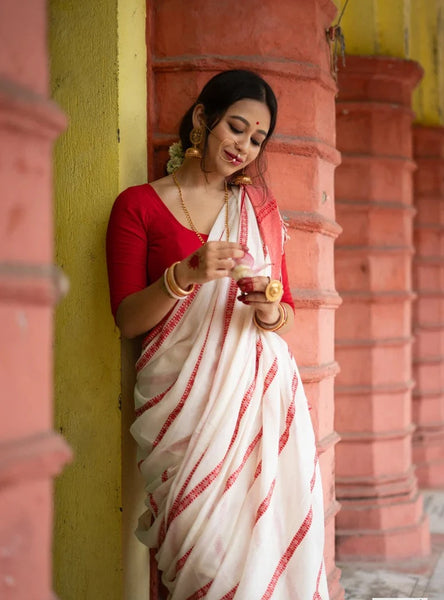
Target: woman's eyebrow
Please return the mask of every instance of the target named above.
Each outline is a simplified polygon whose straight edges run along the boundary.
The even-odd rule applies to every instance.
[[[250,124],[247,119],[244,118],[244,117],[237,115],[230,115],[231,118],[234,118],[239,120],[243,122],[246,126],[250,126]],[[267,136],[267,132],[261,129],[260,128],[257,132],[262,134],[266,137]]]

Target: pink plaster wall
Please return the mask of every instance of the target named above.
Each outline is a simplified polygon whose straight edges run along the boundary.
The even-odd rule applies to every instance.
[[[175,0],[170,2],[152,2],[150,6],[148,41],[152,44],[149,55],[148,86],[153,99],[149,107],[149,172],[152,179],[162,175],[169,144],[176,140],[179,119],[205,83],[213,74],[228,68],[245,68],[259,71],[270,83],[278,96],[279,108],[277,134],[268,147],[269,181],[288,225],[291,238],[286,247],[290,279],[296,306],[296,326],[288,341],[297,358],[307,394],[313,407],[312,414],[320,455],[326,514],[326,565],[332,599],[340,599],[343,594],[335,564],[334,531],[335,516],[339,507],[335,499],[334,468],[334,446],[338,439],[333,430],[333,386],[338,367],[334,357],[334,314],[341,301],[335,289],[333,261],[333,244],[341,229],[335,221],[333,172],[340,159],[335,147],[335,82],[330,71],[330,51],[325,32],[337,12],[332,1],[326,0],[299,3],[292,0],[255,2],[197,0],[191,5]],[[165,97],[175,97],[175,103],[162,102]]]
[[[417,296],[413,312],[413,325],[415,340],[413,356],[415,387],[413,393],[413,420],[417,428],[413,438],[413,457],[420,486],[427,488],[442,488],[444,484],[444,280],[444,128],[415,126],[413,131],[414,151],[417,168],[414,177],[414,196],[417,213],[414,222],[414,237],[416,252],[413,265],[413,283]]]
[[[49,600],[51,595],[52,479],[71,455],[64,441],[52,431],[52,316],[54,303],[66,290],[65,279],[52,267],[51,149],[53,140],[65,125],[64,115],[47,99],[46,2],[42,0],[31,2],[5,0],[0,7],[0,329],[2,333],[0,348],[0,388],[2,392],[0,411],[0,596],[3,600]]]
[[[336,353],[341,369],[337,379],[335,425],[342,439],[337,447],[336,473],[337,493],[342,506],[337,521],[337,554],[344,559],[385,559],[404,558],[427,554],[430,549],[430,538],[412,462],[412,346],[413,340],[411,322],[413,295],[411,274],[413,250],[413,181],[411,92],[421,76],[421,68],[414,62],[381,57],[365,57],[349,56],[339,74],[339,94],[337,102],[337,142],[342,154],[342,163],[336,174],[336,195],[338,218],[344,232],[338,240],[335,264],[337,285],[344,302],[338,313],[336,332]]]

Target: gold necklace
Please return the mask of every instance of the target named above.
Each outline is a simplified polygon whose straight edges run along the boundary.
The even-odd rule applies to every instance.
[[[179,194],[182,208],[192,231],[196,234],[200,241],[203,246],[206,243],[192,221],[191,216],[185,204],[183,197],[182,191],[176,176],[175,172],[173,170],[172,175],[174,182],[178,189]],[[227,241],[229,241],[230,234],[229,225],[229,219],[228,202],[229,192],[227,183],[224,179],[224,193],[225,215],[225,224],[227,237]]]

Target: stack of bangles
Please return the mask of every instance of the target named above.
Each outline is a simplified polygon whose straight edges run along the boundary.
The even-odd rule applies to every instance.
[[[167,294],[170,298],[178,300],[182,300],[193,292],[195,288],[194,282],[187,290],[185,290],[179,286],[175,278],[175,267],[181,261],[177,261],[165,270],[163,280],[165,288]]]
[[[288,317],[288,313],[285,305],[279,303],[278,307],[280,314],[279,318],[276,322],[272,324],[268,324],[264,323],[257,318],[256,313],[254,315],[253,320],[256,326],[260,329],[264,331],[270,331],[274,332],[280,329],[287,323]]]

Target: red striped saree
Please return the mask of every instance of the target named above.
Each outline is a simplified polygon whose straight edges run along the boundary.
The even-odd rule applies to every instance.
[[[157,550],[158,565],[171,600],[328,600],[328,595],[323,560],[324,525],[322,491],[314,436],[306,399],[296,365],[284,340],[276,333],[259,331],[253,324],[251,308],[236,300],[238,289],[233,279],[226,278],[198,286],[190,296],[177,304],[170,314],[148,334],[137,364],[137,381],[135,390],[136,418],[131,430],[139,449],[139,467],[146,483],[147,512],[141,517],[137,535],[142,542]],[[246,193],[230,200],[230,238],[247,245],[257,265],[276,259],[266,274],[276,277],[281,243],[262,239],[267,220],[259,216],[271,213],[268,207],[255,209]],[[224,216],[222,210],[209,237],[215,240],[224,238]]]

